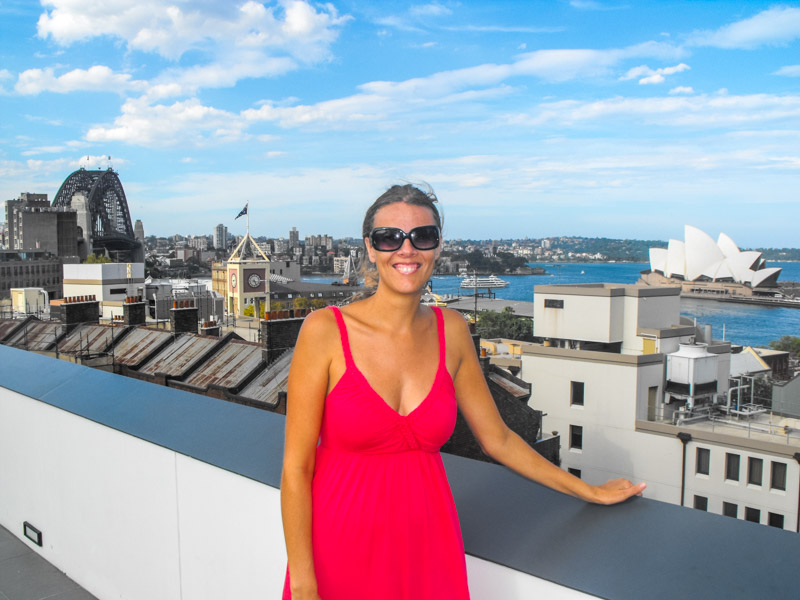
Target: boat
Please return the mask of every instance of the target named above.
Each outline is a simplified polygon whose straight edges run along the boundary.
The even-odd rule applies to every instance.
[[[501,279],[495,275],[491,275],[489,276],[465,276],[462,280],[460,286],[463,289],[470,289],[481,288],[486,289],[505,288],[509,286],[509,282]]]

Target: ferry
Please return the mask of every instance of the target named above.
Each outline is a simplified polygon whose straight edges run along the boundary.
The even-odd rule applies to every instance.
[[[491,275],[489,276],[466,276],[461,280],[460,288],[465,289],[472,289],[479,288],[488,289],[505,288],[509,286],[509,282],[501,279],[495,275]]]

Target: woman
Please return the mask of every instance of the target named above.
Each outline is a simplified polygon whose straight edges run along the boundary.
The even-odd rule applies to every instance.
[[[441,250],[441,223],[435,197],[409,185],[392,187],[372,204],[364,219],[363,234],[370,263],[376,266],[378,284],[373,295],[339,309],[317,311],[307,317],[298,338],[289,377],[285,450],[281,496],[288,565],[284,597],[294,600],[356,600],[364,598],[432,600],[468,598],[464,552],[455,508],[438,451],[454,430],[457,404],[486,454],[530,479],[593,503],[612,504],[641,493],[645,486],[620,479],[598,486],[589,485],[546,461],[503,423],[486,385],[465,320],[455,311],[422,306],[419,299]]]

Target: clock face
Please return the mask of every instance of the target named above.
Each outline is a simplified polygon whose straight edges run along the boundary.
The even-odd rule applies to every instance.
[[[248,282],[251,288],[257,288],[259,285],[261,280],[257,274],[251,274],[248,279]]]
[[[237,287],[237,278],[235,273],[231,273],[231,278],[230,276],[232,290],[233,289],[234,291]]]

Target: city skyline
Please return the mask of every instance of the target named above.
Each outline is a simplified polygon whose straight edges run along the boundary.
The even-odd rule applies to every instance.
[[[800,216],[796,195],[800,173],[800,7],[799,3],[735,2],[620,3],[585,0],[554,2],[369,3],[345,1],[321,5],[296,1],[170,4],[156,1],[107,3],[46,0],[40,5],[15,1],[0,3],[1,200],[11,200],[22,192],[47,193],[52,200],[62,181],[76,168],[116,168],[125,188],[133,219],[142,219],[147,235],[206,234],[219,222],[235,235],[244,233],[245,219],[234,218],[248,202],[252,232],[269,237],[284,236],[292,227],[337,238],[358,235],[363,209],[390,184],[405,181],[430,183],[443,202],[446,238],[475,239],[574,236],[644,239],[680,238],[685,222],[716,236],[722,230],[747,247],[797,247],[793,224]]]

